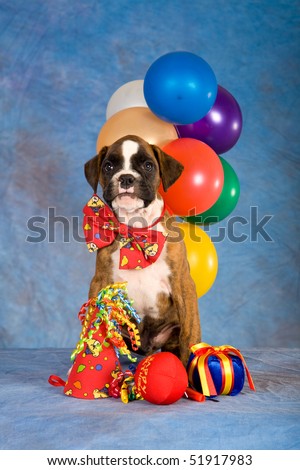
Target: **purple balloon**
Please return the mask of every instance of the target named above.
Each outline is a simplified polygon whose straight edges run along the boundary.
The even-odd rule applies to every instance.
[[[175,127],[180,138],[188,137],[200,140],[208,145],[218,154],[223,154],[232,148],[236,143],[240,136],[242,128],[242,115],[240,107],[235,98],[224,88],[218,85],[218,93],[214,104],[211,109],[205,117],[195,123],[184,125],[176,125]]]

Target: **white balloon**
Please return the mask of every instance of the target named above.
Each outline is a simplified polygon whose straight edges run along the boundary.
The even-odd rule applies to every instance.
[[[123,85],[118,89],[114,93],[111,97],[108,103],[106,111],[106,118],[107,120],[112,116],[121,110],[133,107],[148,107],[144,97],[143,86],[144,88],[144,80],[135,80],[127,83]]]

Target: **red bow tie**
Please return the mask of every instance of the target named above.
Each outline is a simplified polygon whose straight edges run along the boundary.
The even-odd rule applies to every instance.
[[[88,249],[92,252],[104,247],[112,244],[118,235],[120,247],[120,258],[119,269],[141,269],[145,268],[156,261],[161,253],[168,234],[152,229],[163,217],[166,207],[164,207],[162,214],[152,225],[142,228],[136,228],[128,226],[119,222],[111,209],[95,194],[83,209],[84,216],[83,223],[83,227]]]

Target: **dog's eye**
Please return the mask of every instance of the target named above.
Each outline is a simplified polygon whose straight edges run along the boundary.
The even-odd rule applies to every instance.
[[[113,170],[113,164],[111,162],[107,161],[104,165],[103,170],[104,168],[104,171],[108,173],[109,172]]]
[[[144,167],[146,171],[151,172],[153,170],[154,166],[152,162],[151,161],[147,161],[144,163]]]

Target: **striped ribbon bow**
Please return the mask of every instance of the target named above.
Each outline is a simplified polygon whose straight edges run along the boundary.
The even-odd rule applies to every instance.
[[[219,358],[223,377],[222,381],[223,385],[220,394],[226,395],[230,393],[234,384],[234,372],[231,359],[227,355],[235,355],[241,360],[245,369],[250,389],[255,391],[254,383],[243,356],[239,350],[230,345],[224,345],[217,347],[202,342],[194,345],[191,347],[191,351],[194,356],[189,365],[188,370],[189,380],[191,384],[193,381],[193,374],[196,368],[198,371],[203,393],[206,396],[218,395],[212,377],[208,364],[208,357],[213,356]]]

